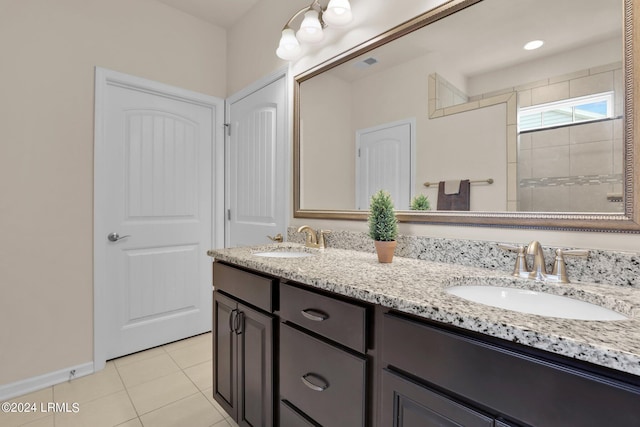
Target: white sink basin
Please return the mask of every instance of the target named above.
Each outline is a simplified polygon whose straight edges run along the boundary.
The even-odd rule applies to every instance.
[[[596,320],[607,321],[628,319],[628,317],[607,308],[597,305],[567,297],[540,292],[521,289],[493,286],[464,285],[446,288],[447,293],[458,296],[464,299],[499,308],[544,316],[569,319],[586,320]]]
[[[257,252],[252,254],[255,256],[265,257],[272,258],[300,258],[313,256],[312,253],[297,251],[269,251],[265,252]]]

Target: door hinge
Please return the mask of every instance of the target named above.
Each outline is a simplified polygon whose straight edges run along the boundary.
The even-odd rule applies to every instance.
[[[228,137],[229,136],[231,136],[231,124],[229,123],[225,123],[224,125],[226,129]]]
[[[362,149],[358,148],[358,152],[357,156],[360,157],[361,157],[361,150]]]
[[[227,219],[230,220],[231,220],[231,211],[229,208],[227,211]]]

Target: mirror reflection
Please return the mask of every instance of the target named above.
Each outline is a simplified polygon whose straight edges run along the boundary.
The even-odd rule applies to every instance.
[[[624,99],[622,1],[618,0],[484,0],[300,83],[300,208],[324,210],[367,210],[369,196],[381,188],[390,190],[398,210],[408,210],[415,196],[427,196],[429,210],[556,212],[623,212]],[[538,40],[544,42],[537,49],[525,49],[526,43]]]

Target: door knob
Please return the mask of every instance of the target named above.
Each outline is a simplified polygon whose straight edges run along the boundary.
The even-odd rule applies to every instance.
[[[120,236],[117,232],[113,232],[113,233],[108,234],[107,239],[111,242],[116,242],[127,237],[130,237],[130,235],[128,235]]]

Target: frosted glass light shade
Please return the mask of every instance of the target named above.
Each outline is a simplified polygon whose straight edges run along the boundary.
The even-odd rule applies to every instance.
[[[315,10],[310,10],[304,13],[304,18],[296,35],[297,39],[302,42],[311,43],[319,43],[323,38],[324,33],[319,18],[319,13]]]
[[[326,10],[323,15],[323,18],[328,24],[336,26],[343,26],[348,24],[352,19],[352,15],[351,8],[350,4],[348,0],[330,0]]]
[[[277,56],[285,60],[291,61],[296,59],[300,56],[301,52],[300,44],[296,38],[294,32],[291,28],[287,28],[282,31],[282,35],[279,44],[279,46],[276,51]]]

